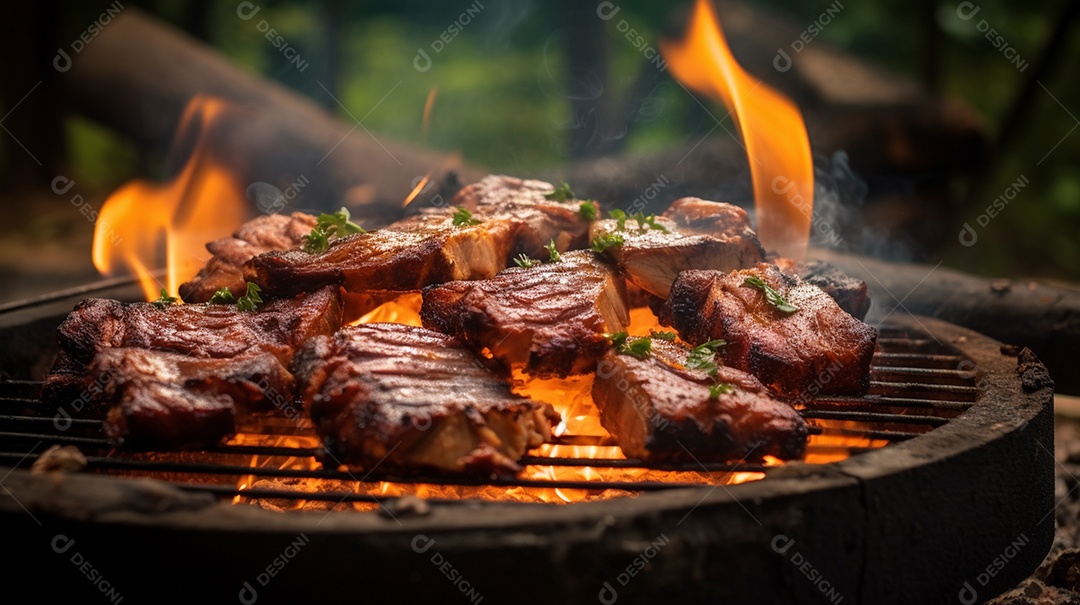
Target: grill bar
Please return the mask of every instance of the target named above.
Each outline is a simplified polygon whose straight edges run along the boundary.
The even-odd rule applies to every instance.
[[[574,476],[563,478],[507,477],[397,476],[373,471],[361,477],[347,471],[320,467],[316,461],[320,448],[304,444],[318,442],[310,426],[276,426],[271,420],[253,438],[278,442],[265,444],[231,443],[201,452],[171,453],[140,453],[113,450],[100,430],[100,418],[65,418],[66,430],[57,430],[52,412],[43,410],[37,398],[41,383],[22,380],[0,382],[0,440],[8,444],[0,454],[0,465],[27,465],[41,457],[45,445],[76,445],[87,455],[87,470],[121,476],[151,476],[188,491],[200,491],[224,498],[368,504],[379,504],[395,499],[395,495],[368,493],[384,482],[401,485],[472,488],[540,488],[586,490],[591,493],[613,490],[631,493],[730,483],[735,473],[768,473],[769,467],[758,463],[654,464],[628,459],[528,455],[520,463],[528,469],[590,469],[604,476],[602,480],[580,480]],[[823,396],[800,405],[800,412],[809,424],[808,456],[845,457],[914,438],[947,423],[972,405],[978,392],[972,371],[960,369],[964,358],[924,334],[911,334],[883,327],[874,358],[869,393],[859,397]],[[613,439],[594,435],[563,435],[554,440],[554,445],[581,446],[614,446]],[[327,487],[297,488],[287,483],[298,479],[329,483]],[[638,479],[608,477],[641,469],[647,474]],[[679,473],[663,481],[648,479],[651,472]],[[301,461],[304,467],[280,468],[286,460]],[[247,487],[240,488],[238,479],[247,477]],[[290,437],[302,440],[288,444],[280,440]],[[857,442],[837,442],[838,437]]]

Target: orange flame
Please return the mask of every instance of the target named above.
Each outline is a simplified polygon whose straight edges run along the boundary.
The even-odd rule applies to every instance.
[[[661,42],[660,49],[675,78],[694,91],[721,101],[735,114],[749,159],[757,214],[758,234],[764,246],[790,258],[803,259],[808,244],[813,206],[813,166],[808,136],[799,110],[789,99],[744,71],[735,60],[723,36],[717,16],[709,0],[697,0],[688,30],[682,40]]]
[[[430,90],[425,102],[421,128],[421,141],[427,142],[431,116],[437,94],[437,86],[433,86]],[[429,170],[417,183],[405,199],[402,206],[407,207],[419,194],[423,190],[430,180],[433,170]]]
[[[112,194],[103,205],[96,224],[92,252],[94,265],[102,274],[115,275],[128,272],[137,275],[147,300],[158,299],[161,287],[175,297],[179,284],[196,275],[207,257],[206,243],[228,235],[246,219],[244,190],[222,162],[215,161],[209,133],[230,108],[220,99],[197,96],[187,106],[178,127],[176,141],[192,133],[198,134],[195,146],[181,172],[168,182],[159,184],[143,180],[129,182]],[[162,266],[168,271],[163,285],[153,273]],[[121,238],[110,237],[111,232],[117,232]]]

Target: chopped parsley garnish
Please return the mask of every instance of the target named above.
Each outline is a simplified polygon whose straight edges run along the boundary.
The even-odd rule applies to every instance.
[[[562,262],[562,257],[557,249],[554,241],[551,239],[549,244],[543,247],[548,251],[549,255],[549,262]]]
[[[618,354],[629,355],[641,359],[648,357],[651,350],[651,339],[647,337],[631,339],[626,331],[621,331],[613,334],[604,334],[605,338],[610,339]]]
[[[522,253],[513,259],[517,266],[524,268],[529,268],[534,267],[538,262]]]
[[[339,211],[331,214],[324,213],[317,216],[317,224],[308,235],[304,236],[304,250],[310,253],[320,253],[327,250],[332,237],[343,237],[347,235],[358,233],[365,233],[364,229],[350,220],[350,212],[343,206]]]
[[[691,350],[684,365],[690,369],[700,370],[711,376],[715,376],[717,372],[717,365],[715,356],[718,349],[727,343],[723,340],[711,340],[700,345]]]
[[[256,284],[251,282],[247,282],[247,294],[237,299],[237,308],[241,311],[256,311],[259,304],[264,302],[259,295],[261,288]]]
[[[608,212],[609,218],[610,218],[616,221],[616,231],[625,231],[625,222],[627,218],[626,213],[622,210],[618,209],[614,209]]]
[[[208,301],[209,304],[231,304],[236,302],[236,298],[227,287],[222,287],[216,291]]]
[[[710,399],[718,399],[720,395],[730,393],[735,389],[734,385],[727,383],[718,383],[709,386]]]
[[[784,299],[782,295],[766,283],[760,277],[754,276],[750,276],[745,278],[743,285],[753,287],[763,291],[767,302],[783,313],[793,313],[799,309]]]
[[[594,221],[597,217],[599,210],[597,204],[591,200],[586,200],[579,205],[579,213],[583,221],[588,222]]]
[[[676,337],[675,332],[671,331],[662,331],[650,330],[650,337],[667,341],[674,341]]]
[[[481,221],[472,217],[472,213],[464,208],[458,207],[453,214],[452,219],[453,225],[458,227],[465,226],[472,226],[480,224]]]
[[[595,252],[602,253],[607,249],[614,246],[620,246],[624,244],[624,240],[623,236],[617,233],[603,233],[592,240],[591,247]]]
[[[565,202],[575,198],[575,194],[566,182],[562,182],[559,186],[554,189],[551,193],[545,194],[545,199],[561,202]]]
[[[168,295],[166,288],[162,287],[160,291],[160,297],[150,303],[162,308],[176,303],[178,299],[174,297]]]
[[[645,215],[639,211],[629,217],[638,222],[638,229],[641,230],[650,229],[668,232],[668,229],[662,225],[656,222],[656,218],[655,214]]]

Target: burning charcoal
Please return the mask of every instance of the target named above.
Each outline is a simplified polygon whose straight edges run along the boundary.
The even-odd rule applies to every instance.
[[[714,271],[685,271],[675,282],[660,317],[662,323],[676,328],[683,339],[697,345],[716,339],[725,340],[721,355],[727,365],[752,373],[775,392],[784,397],[798,398],[820,394],[859,393],[868,389],[870,364],[876,344],[877,331],[843,311],[827,293],[797,277],[784,274],[776,266],[762,263],[753,268],[729,273]]]
[[[297,247],[316,224],[315,216],[297,212],[290,215],[273,214],[256,218],[244,224],[230,237],[209,242],[206,247],[212,256],[207,263],[192,280],[181,285],[179,291],[181,298],[188,303],[206,303],[220,288],[227,288],[237,299],[245,294],[246,284],[243,275],[243,264],[257,255],[272,251],[283,251]]]
[[[659,339],[652,339],[649,354],[642,357],[610,350],[599,364],[592,392],[603,425],[613,436],[627,457],[656,462],[670,462],[760,460],[765,454],[785,459],[799,458],[806,448],[807,424],[790,405],[773,399],[762,383],[748,373],[713,363],[708,369],[700,369],[688,347]]]
[[[479,352],[489,354],[509,369],[519,369],[538,378],[562,377],[591,371],[610,345],[606,334],[624,330],[629,320],[624,279],[598,255],[589,250],[562,254],[562,261],[506,269],[490,280],[453,282],[424,289],[421,317],[424,325],[454,335]]]
[[[680,272],[689,269],[712,269],[726,271],[750,267],[764,259],[764,251],[749,223],[747,213],[737,206],[688,197],[676,200],[661,217],[625,217],[595,221],[590,234],[592,239],[615,235],[622,238],[623,244],[606,247],[604,253],[615,261],[632,283],[661,298],[667,298],[672,283]]]
[[[549,440],[552,425],[560,420],[551,406],[512,394],[508,384],[479,363],[473,353],[452,337],[423,328],[389,323],[373,323],[348,327],[331,336],[314,338],[298,355],[296,367],[304,398],[325,448],[324,464],[335,467],[341,464],[372,470],[416,473],[429,470],[486,474],[511,474],[521,470],[516,461],[529,449]]]

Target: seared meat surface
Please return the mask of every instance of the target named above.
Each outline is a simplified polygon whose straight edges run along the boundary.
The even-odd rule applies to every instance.
[[[479,218],[514,222],[518,227],[511,255],[522,253],[534,258],[547,258],[547,252],[542,248],[553,240],[560,251],[588,247],[589,225],[579,216],[580,200],[568,200],[564,202],[549,200],[544,196],[553,192],[556,187],[544,181],[523,179],[500,175],[491,175],[462,189],[452,201],[452,205],[466,207]]]
[[[177,353],[126,347],[101,350],[91,366],[91,375],[107,377],[101,398],[111,406],[106,418],[105,432],[113,443],[127,448],[180,449],[213,446],[236,431],[236,421],[245,415],[293,400],[295,392],[295,380],[273,353],[259,348],[254,348],[228,359],[194,358]]]
[[[629,320],[624,279],[603,259],[591,251],[576,251],[562,255],[562,261],[542,264],[529,268],[516,267],[504,270],[489,280],[451,282],[425,288],[420,316],[424,325],[455,336],[478,352],[489,354],[508,369],[520,369],[533,376],[548,378],[590,372],[610,345],[604,334],[624,330]]]
[[[609,351],[598,365],[592,393],[602,424],[613,436],[627,457],[656,462],[757,461],[767,454],[782,459],[800,458],[806,448],[807,424],[791,406],[772,398],[763,384],[746,372],[719,364],[713,377],[702,370],[686,368],[690,348],[675,343],[653,338],[651,353],[646,359]],[[716,396],[709,389],[714,385]]]
[[[585,222],[578,216],[578,204],[549,201],[543,197],[555,189],[550,184],[493,175],[461,190],[450,204],[469,210],[477,224],[454,220],[455,208],[426,209],[419,214],[400,220],[382,229],[333,241],[327,251],[313,255],[299,249],[256,256],[244,268],[245,278],[258,284],[271,296],[280,296],[331,284],[344,286],[347,292],[385,291],[414,291],[428,285],[451,281],[489,278],[509,264],[512,257],[522,252],[535,257],[545,253],[543,246],[554,240],[559,250],[584,246],[588,230]]]
[[[863,320],[870,309],[871,303],[866,282],[848,276],[833,265],[825,261],[814,261],[800,262],[780,257],[775,264],[785,273],[798,276],[805,281],[820,288],[835,300],[840,307],[859,320]]]
[[[485,221],[475,225],[453,225],[453,209],[441,209],[412,216],[382,229],[335,240],[325,252],[313,255],[302,250],[270,253],[253,258],[245,267],[245,278],[258,284],[271,296],[284,295],[330,284],[343,286],[347,292],[365,292],[375,290],[402,291],[418,290],[425,285],[458,279],[474,279],[490,277],[507,265],[517,225],[508,221]]]
[[[685,271],[675,282],[660,317],[662,323],[676,328],[683,339],[696,345],[715,339],[724,339],[723,357],[726,365],[749,372],[782,397],[801,398],[811,391],[822,394],[863,393],[869,385],[870,363],[876,345],[877,331],[851,316],[821,289],[794,276],[784,274],[776,266],[762,263],[753,268],[727,273],[716,271]],[[762,289],[746,284],[748,278],[759,278],[797,309],[792,312],[784,312],[771,303]]]
[[[150,445],[158,438],[165,447],[216,443],[221,435],[232,431],[233,408],[256,409],[268,396],[263,389],[249,388],[263,379],[278,392],[277,399],[294,397],[295,390],[287,370],[296,348],[311,337],[333,333],[341,326],[341,299],[336,289],[328,288],[302,297],[271,301],[256,312],[241,312],[233,305],[178,305],[160,306],[150,303],[121,303],[113,300],[89,299],[80,303],[58,328],[60,353],[44,384],[42,400],[56,405],[96,409],[109,408],[109,435],[126,443]]]
[[[246,284],[243,275],[243,265],[253,257],[267,252],[288,250],[301,245],[303,238],[316,226],[316,218],[308,214],[296,212],[289,215],[273,214],[259,217],[245,223],[230,237],[209,242],[206,247],[212,256],[207,263],[192,280],[181,285],[179,291],[181,298],[188,303],[208,302],[215,292],[221,288],[227,288],[237,298],[245,294]]]
[[[508,384],[478,362],[474,354],[452,337],[428,329],[397,324],[375,323],[347,327],[332,336],[317,337],[307,344],[297,356],[296,368],[304,400],[326,449],[324,464],[333,468],[341,464],[372,470],[412,473],[431,470],[486,474],[512,474],[521,469],[516,462],[530,449],[546,442],[559,418],[550,406],[512,394]]]
[[[632,219],[623,220],[624,227],[619,230],[617,221],[610,219],[595,221],[591,229],[591,239],[608,234],[616,233],[623,237],[624,244],[607,248],[604,253],[614,260],[632,283],[661,298],[667,298],[672,283],[680,272],[691,269],[710,269],[728,271],[750,267],[764,259],[764,251],[749,223],[748,215],[742,208],[725,203],[707,201],[696,198],[681,198],[673,203],[667,211],[655,219],[655,226],[642,225]]]

